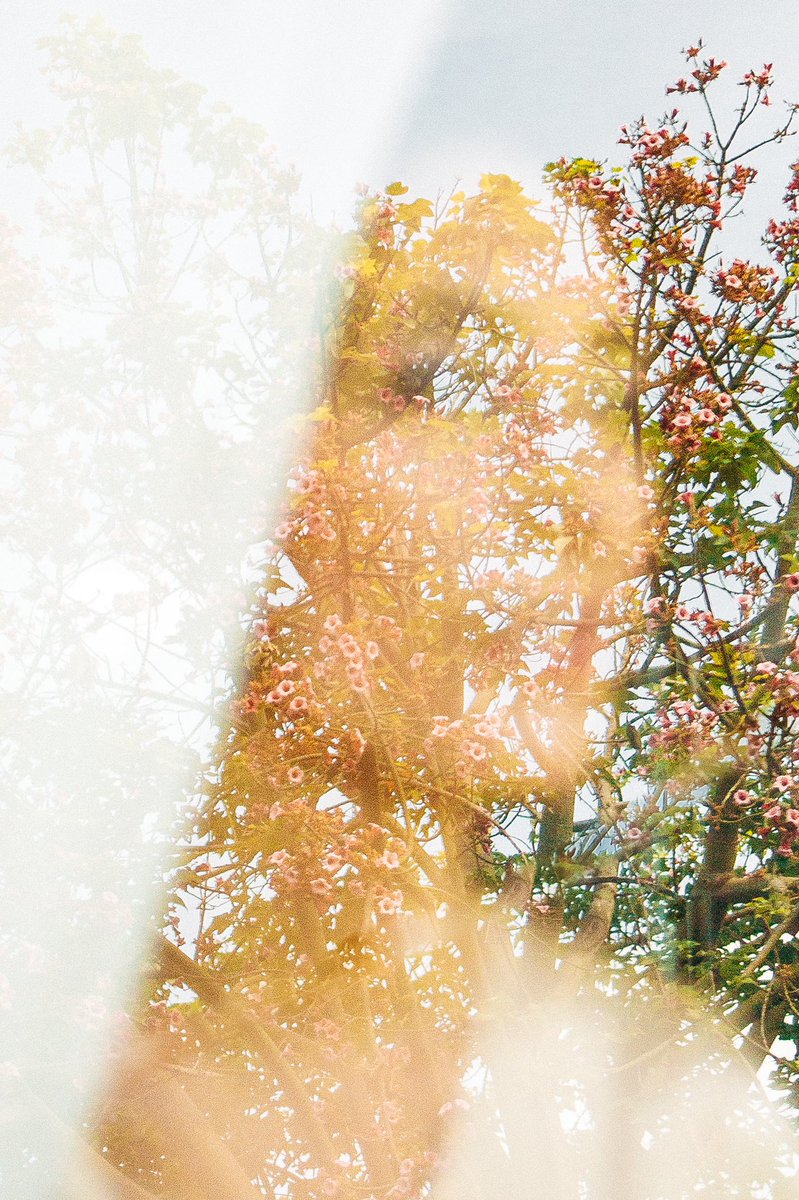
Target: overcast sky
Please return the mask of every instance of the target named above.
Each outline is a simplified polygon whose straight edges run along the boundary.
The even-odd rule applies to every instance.
[[[415,192],[434,193],[461,178],[473,182],[485,170],[511,173],[538,192],[542,165],[551,158],[577,153],[614,160],[618,125],[645,111],[655,119],[665,105],[664,86],[681,72],[680,49],[702,36],[711,54],[729,59],[736,73],[773,59],[778,82],[772,114],[781,112],[777,98],[799,98],[799,12],[795,1],[671,0],[668,5],[650,0],[448,0],[229,0],[223,5],[186,0],[73,0],[69,10],[85,16],[99,14],[120,31],[140,33],[153,60],[205,85],[213,97],[226,100],[241,114],[266,125],[282,154],[301,169],[319,217],[333,212],[345,219],[353,183],[362,177],[377,185],[401,176]],[[34,121],[53,111],[37,72],[36,38],[54,30],[63,0],[6,3],[0,119],[9,129],[15,119]],[[785,163],[799,151],[784,146],[767,160],[766,177],[751,205],[750,237],[770,214],[780,194]]]

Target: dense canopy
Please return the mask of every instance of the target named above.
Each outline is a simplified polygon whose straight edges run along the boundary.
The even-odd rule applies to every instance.
[[[467,1109],[473,1130],[494,1125],[508,1157],[484,1142],[498,1190],[534,1168],[540,1183],[582,1179],[602,1128],[601,1103],[571,1078],[574,1053],[622,1076],[641,1106],[624,1109],[634,1143],[656,1129],[650,1105],[664,1074],[688,1071],[692,1026],[706,1030],[693,1057],[739,1054],[757,1067],[772,1051],[786,1083],[796,1080],[798,768],[794,593],[798,588],[799,470],[795,441],[796,171],[786,193],[787,212],[767,230],[762,264],[720,254],[715,244],[755,176],[745,138],[768,98],[769,68],[744,78],[741,106],[727,134],[720,120],[694,142],[680,112],[624,130],[625,167],[565,160],[549,165],[550,210],[536,207],[509,177],[484,176],[479,192],[411,202],[400,184],[363,198],[357,233],[348,238],[327,328],[325,365],[256,605],[245,678],[195,834],[192,883],[203,914],[177,1058],[239,1065],[250,1117],[231,1126],[237,1156],[268,1191],[283,1182],[294,1194],[415,1195],[437,1171],[452,1115]],[[576,1045],[523,1080],[504,1060],[542,1032]],[[693,47],[678,92],[707,95],[722,66]],[[236,1009],[235,1034],[206,1041],[211,979]],[[613,1153],[605,1187],[651,1187],[649,1164]],[[556,1115],[583,1105],[592,1113],[588,1151]],[[600,1052],[595,1040],[618,1019],[624,1032]],[[245,1032],[252,1020],[272,1040],[260,1051]],[[711,1161],[702,1169],[720,1193],[723,1171]]]

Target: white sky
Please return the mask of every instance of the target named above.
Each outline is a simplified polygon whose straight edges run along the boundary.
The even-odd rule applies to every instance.
[[[223,5],[193,0],[73,0],[67,9],[83,16],[99,14],[121,31],[140,33],[153,60],[205,85],[213,97],[228,101],[241,115],[264,123],[285,158],[295,163],[306,179],[320,217],[333,209],[343,219],[349,211],[352,184],[362,176],[377,185],[402,176],[414,191],[434,193],[460,178],[475,179],[482,171],[509,172],[537,191],[543,162],[570,153],[613,158],[617,127],[645,110],[655,118],[665,106],[664,86],[681,72],[680,50],[702,35],[711,54],[728,59],[737,72],[774,60],[779,96],[799,99],[799,12],[795,1],[673,0],[667,5],[649,0],[444,0],[229,0]],[[34,121],[49,108],[45,87],[37,77],[36,38],[53,31],[63,0],[3,3],[5,64],[0,77],[0,133],[18,117]],[[751,229],[762,224],[780,193],[779,172],[771,172],[752,213]],[[771,159],[783,164],[792,152],[785,147]]]

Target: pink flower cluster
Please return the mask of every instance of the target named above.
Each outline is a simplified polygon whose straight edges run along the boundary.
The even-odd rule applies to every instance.
[[[767,88],[773,84],[773,76],[772,71],[773,63],[764,64],[760,72],[756,72],[752,70],[747,71],[743,77],[743,84],[746,86],[754,86],[760,89]]]
[[[316,538],[324,542],[333,542],[336,538],[336,533],[332,523],[332,514],[326,481],[321,471],[298,466],[293,472],[290,482],[297,496],[295,515],[279,524],[275,530],[275,538],[279,541],[301,537]]]
[[[277,681],[265,698],[268,703],[282,710],[292,720],[301,719],[307,715],[314,696],[312,685],[308,680],[296,681],[290,678],[299,672],[300,668],[298,662],[290,661],[273,667],[273,675]]]
[[[364,219],[369,225],[376,243],[383,248],[388,248],[394,240],[394,223],[398,216],[398,209],[389,196],[379,193],[373,198],[369,199],[364,209]]]
[[[385,387],[379,390],[379,397],[381,404],[397,413],[404,412],[409,403],[405,396],[395,393],[391,387]]]
[[[666,89],[666,93],[690,94],[702,90],[716,79],[728,65],[726,60],[717,61],[712,57],[694,68],[691,72],[690,79],[681,78],[672,86]],[[750,71],[744,77],[744,84],[750,84],[763,77],[767,77],[771,64],[767,64],[760,76],[756,76]],[[684,53],[689,62],[696,59],[701,49],[701,45],[691,47]]]
[[[650,619],[648,623],[650,627],[655,627],[657,623],[673,620],[679,623],[693,624],[698,626],[699,631],[707,637],[712,637],[718,634],[721,628],[721,622],[710,611],[699,609],[692,609],[684,604],[669,604],[665,597],[661,596],[649,597],[644,606],[644,611]]]
[[[398,889],[391,890],[379,884],[374,890],[375,906],[378,913],[385,916],[397,915],[402,912],[403,902],[404,897],[402,891]]]
[[[547,452],[541,443],[541,437],[554,433],[556,428],[553,418],[543,409],[536,414],[534,426],[529,420],[522,421],[513,416],[503,425],[503,438],[509,456],[518,462],[528,464],[541,460]]]
[[[713,277],[713,288],[716,294],[737,304],[750,303],[762,305],[768,302],[772,297],[777,276],[773,268],[757,266],[736,258],[729,268],[720,268]]]
[[[776,853],[791,857],[799,846],[799,810],[783,800],[771,804],[764,812],[764,826],[759,830],[760,836],[767,837],[776,830],[781,837]],[[793,777],[782,776],[775,779],[775,787],[781,791],[795,788],[796,782]]]
[[[332,614],[325,619],[323,626],[325,631],[318,644],[322,654],[326,656],[332,655],[334,660],[344,664],[345,674],[350,685],[354,691],[363,694],[368,693],[370,686],[366,671],[367,664],[375,660],[380,654],[379,645],[373,640],[367,640],[363,647],[353,634],[345,629],[341,617],[337,614]],[[325,668],[320,674],[327,676],[328,672]]]
[[[302,884],[324,907],[328,907],[343,868],[351,863],[353,849],[359,840],[353,835],[340,835],[335,838],[335,829],[326,831],[336,839],[327,843],[326,848],[318,843],[319,832],[307,823],[308,811],[306,807],[304,827],[307,835],[300,848],[294,853],[285,848],[273,852],[267,861],[272,869],[269,882],[277,893],[293,890]],[[282,811],[299,811],[292,804]]]
[[[646,163],[649,168],[653,160],[664,160],[669,158],[681,147],[687,144],[689,140],[684,130],[678,130],[665,125],[653,131],[643,120],[632,127],[623,126],[621,130],[620,144],[632,146],[632,163],[639,165]]]
[[[675,450],[693,454],[700,449],[705,435],[717,441],[723,436],[718,424],[732,407],[732,398],[727,394],[712,389],[704,390],[695,386],[677,388],[668,396],[661,418],[661,423]]]
[[[495,749],[507,732],[502,716],[496,712],[476,717],[452,720],[442,715],[435,716],[430,736],[425,741],[424,746],[427,753],[433,753],[438,742],[448,741],[456,757],[454,764],[456,774],[460,777],[467,777],[479,766],[491,766],[491,750]]]
[[[719,721],[718,715],[710,709],[698,707],[688,700],[674,700],[666,710],[661,710],[658,715],[658,729],[650,735],[649,743],[651,750],[672,753],[678,752],[688,756],[698,755],[713,742],[713,732]]]
[[[501,403],[506,404],[518,403],[522,398],[522,394],[518,390],[513,388],[507,384],[497,386],[493,393],[494,398]]]
[[[746,690],[747,698],[754,698],[765,686],[768,694],[776,705],[775,717],[792,719],[799,716],[799,672],[780,668],[773,662],[766,660],[758,663],[755,669],[755,677]]]
[[[620,184],[610,179],[606,179],[598,174],[578,179],[575,185],[575,190],[579,196],[591,198],[595,207],[597,199],[615,207],[623,196],[623,190]]]
[[[793,262],[799,255],[799,217],[781,222],[771,219],[767,226],[765,242],[778,263]],[[799,176],[795,176],[785,200],[793,211],[799,211]],[[796,182],[796,194],[790,192]]]

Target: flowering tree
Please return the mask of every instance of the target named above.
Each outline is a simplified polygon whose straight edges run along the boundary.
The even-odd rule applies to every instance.
[[[757,1066],[772,1054],[784,1084],[795,1087],[799,833],[795,590],[799,590],[799,475],[794,441],[799,168],[792,168],[784,217],[768,226],[764,265],[721,257],[715,245],[754,177],[752,144],[786,137],[755,132],[769,100],[770,69],[747,75],[729,133],[709,100],[722,66],[695,48],[676,90],[705,104],[710,131],[694,143],[679,113],[623,131],[628,165],[614,170],[586,158],[549,165],[551,211],[541,212],[507,176],[484,176],[477,194],[410,202],[400,184],[363,198],[356,231],[344,239],[337,292],[330,300],[318,392],[272,544],[264,552],[242,683],[221,720],[220,746],[174,886],[170,936],[159,939],[131,1033],[96,1119],[95,1143],[121,1195],[413,1197],[452,1187],[461,1197],[530,1187],[558,1195],[643,1195],[682,1194],[700,1180],[714,1195],[735,1194],[735,1146],[744,1144],[750,1178],[779,1187],[774,1145],[755,1155],[762,1131],[743,1119],[725,1143],[717,1110],[708,1109],[703,1161],[679,1152],[681,1119],[703,1139],[701,1114],[675,1112],[674,1088],[709,1060],[716,1071],[736,1055]],[[447,1170],[448,1141],[462,1124],[479,1153],[467,1179]]]
[[[799,833],[795,590],[799,589],[799,476],[794,443],[799,169],[793,167],[784,216],[768,225],[762,264],[720,255],[715,243],[755,177],[752,143],[783,140],[791,118],[770,136],[757,131],[771,88],[770,67],[747,75],[729,132],[709,100],[724,63],[701,58],[701,46],[688,50],[689,76],[671,89],[702,102],[711,129],[694,142],[676,109],[654,130],[642,121],[622,131],[628,165],[614,170],[586,158],[550,164],[551,212],[542,215],[507,176],[484,176],[478,194],[409,202],[400,184],[363,198],[357,231],[347,239],[328,331],[324,372],[256,602],[245,670],[177,888],[199,925],[191,956],[165,939],[153,967],[163,989],[99,1120],[108,1156],[141,1185],[166,1194],[254,1194],[411,1196],[425,1193],[445,1158],[448,1132],[459,1112],[481,1154],[458,1194],[517,1188],[528,1175],[557,1194],[654,1194],[668,1165],[675,1194],[698,1181],[725,1195],[735,1146],[675,1165],[676,1116],[658,1117],[654,1095],[706,1062],[775,1060],[779,1079],[795,1087]],[[775,1168],[751,1153],[758,1134],[746,1127],[749,1176],[763,1180]],[[587,1081],[573,1067],[610,1028]],[[155,1044],[165,1085],[140,1065]],[[560,1118],[564,1111],[589,1113],[585,1134]],[[610,1105],[595,1078],[617,1080]],[[624,1151],[650,1138],[649,1158]]]

